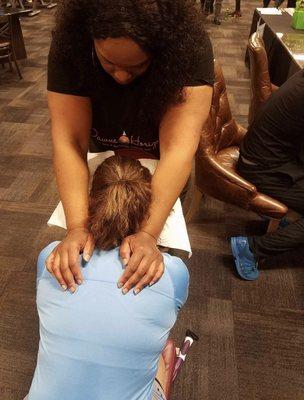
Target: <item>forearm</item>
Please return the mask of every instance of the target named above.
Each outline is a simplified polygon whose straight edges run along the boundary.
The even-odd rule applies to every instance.
[[[86,159],[86,152],[74,145],[69,143],[61,143],[58,146],[54,145],[54,166],[59,193],[63,206],[68,230],[78,227],[86,226],[88,215],[88,201],[89,179],[89,172]]]
[[[153,176],[152,183],[153,200],[150,209],[149,217],[141,228],[155,237],[159,236],[162,230],[168,216],[171,211],[173,206],[184,187],[188,179],[191,172],[192,160],[192,156],[181,154],[177,155],[175,151],[170,151],[161,159]]]
[[[154,174],[152,184],[153,199],[148,220],[143,224],[142,229],[156,237],[158,237],[174,204],[184,187],[191,172],[192,161],[198,146],[199,141],[202,128],[207,119],[209,113],[213,90],[212,87],[206,85],[199,87],[193,87],[185,88],[185,101],[181,104],[169,108],[164,116],[160,125],[160,161]]]

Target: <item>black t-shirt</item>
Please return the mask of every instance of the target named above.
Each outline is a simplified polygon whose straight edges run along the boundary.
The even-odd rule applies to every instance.
[[[47,87],[49,91],[80,96],[91,97],[93,115],[92,119],[91,138],[97,147],[99,151],[114,150],[122,148],[130,148],[139,150],[150,154],[154,157],[159,157],[159,127],[157,123],[144,130],[138,129],[134,123],[137,114],[142,91],[145,84],[146,73],[140,77],[136,78],[130,85],[120,85],[108,74],[104,70],[100,64],[92,45],[86,51],[86,74],[80,74],[79,69],[73,61],[69,62],[55,54],[53,42],[50,49],[48,64],[48,83]],[[204,54],[193,78],[186,86],[214,85],[214,64],[212,47],[207,35],[204,41]],[[123,143],[120,139],[125,131],[130,143]],[[79,63],[78,59],[75,63]]]
[[[251,162],[268,169],[280,167],[285,164],[290,164],[290,167],[298,165],[304,167],[304,69],[295,74],[288,80],[275,92],[271,96],[267,102],[265,103],[249,128],[247,133],[241,146],[241,155]]]

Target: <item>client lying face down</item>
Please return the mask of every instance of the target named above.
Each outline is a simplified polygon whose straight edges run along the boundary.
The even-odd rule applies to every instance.
[[[159,364],[163,369],[163,363],[161,355],[170,331],[176,320],[178,312],[187,299],[189,278],[187,268],[179,258],[164,254],[165,271],[161,279],[154,285],[146,288],[138,295],[130,292],[125,295],[117,288],[117,282],[123,268],[119,255],[118,247],[125,236],[136,232],[147,215],[151,199],[151,176],[149,171],[136,160],[115,156],[105,160],[97,169],[94,176],[90,196],[90,226],[96,245],[93,255],[88,263],[82,264],[83,268],[84,282],[74,294],[62,290],[54,278],[45,268],[45,260],[59,242],[51,243],[41,252],[38,259],[37,294],[37,304],[40,322],[40,342],[36,369],[27,400],[141,400],[166,399],[161,386],[165,383],[159,367],[158,377],[160,382],[155,380]]]

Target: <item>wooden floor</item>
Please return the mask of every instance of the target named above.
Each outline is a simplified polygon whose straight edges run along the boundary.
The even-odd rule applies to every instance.
[[[250,283],[239,280],[233,273],[233,264],[227,240],[228,236],[246,233],[263,232],[263,223],[256,215],[208,198],[204,202],[199,213],[189,228],[194,253],[189,265],[191,277],[190,296],[172,335],[179,343],[187,327],[192,328],[201,338],[194,346],[175,386],[172,400],[304,400],[304,286],[304,261],[299,258],[282,257],[271,260],[264,267],[258,281]],[[28,53],[28,60],[22,63],[23,80],[19,81],[17,75],[0,69],[0,298],[0,400],[21,400],[28,390],[35,365],[38,341],[38,323],[35,305],[35,260],[39,249],[47,243],[63,236],[62,230],[47,227],[46,222],[58,200],[52,169],[51,155],[50,128],[46,99],[46,60],[54,10],[44,10],[37,18],[23,20],[22,24]],[[216,56],[222,63],[228,86],[229,96],[234,114],[239,122],[246,124],[249,99],[249,79],[243,60],[253,9],[257,1],[246,0],[243,10],[244,17],[239,20],[227,20],[219,27],[206,23],[213,42]]]

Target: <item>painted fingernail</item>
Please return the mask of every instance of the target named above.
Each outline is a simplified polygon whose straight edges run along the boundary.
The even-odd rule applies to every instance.
[[[74,287],[70,287],[69,289],[71,293],[75,293],[76,292],[76,288]]]
[[[81,285],[82,284],[82,280],[80,279],[78,279],[77,282],[78,285]]]
[[[122,292],[124,295],[127,294],[129,290],[127,288],[123,288],[122,291]]]
[[[127,259],[124,259],[123,257],[122,262],[124,266],[127,266],[127,261],[128,263]]]
[[[67,287],[66,285],[61,285],[61,286],[64,291],[68,288]]]
[[[118,289],[121,289],[123,286],[124,285],[120,282],[118,282],[117,285]]]
[[[134,295],[137,295],[140,291],[140,289],[134,289],[133,291]]]
[[[153,285],[156,283],[152,281],[152,282],[149,283],[149,287],[153,286]]]
[[[87,263],[90,259],[90,255],[89,254],[85,254],[83,257],[83,258]]]

